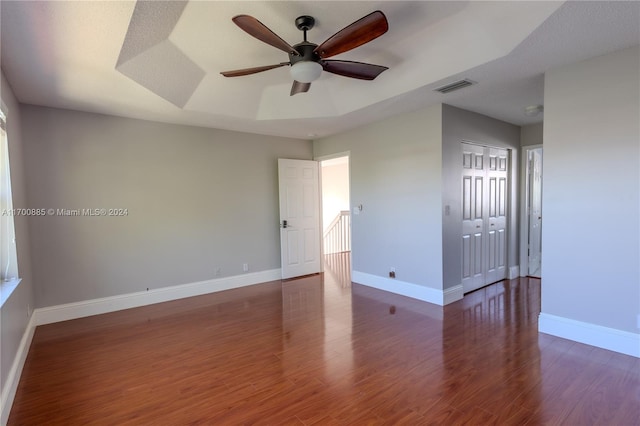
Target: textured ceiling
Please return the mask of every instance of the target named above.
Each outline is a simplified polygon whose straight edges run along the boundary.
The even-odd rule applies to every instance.
[[[3,0],[0,4],[1,20],[1,65],[20,102],[138,118],[309,139],[328,135],[399,113],[442,102],[481,113],[519,125],[540,121],[541,117],[524,116],[525,106],[543,103],[543,72],[552,68],[637,44],[640,39],[640,2],[443,2],[415,1],[359,2],[193,1],[189,2],[75,1],[48,2]],[[309,33],[309,40],[318,44],[343,27],[376,9],[383,10],[389,21],[389,32],[365,45],[334,58],[367,62],[391,67],[374,81],[363,81],[324,73],[308,93],[289,97],[291,81],[288,66],[244,77],[224,78],[221,71],[287,62],[287,54],[249,36],[232,23],[232,16],[249,13],[291,44],[301,41],[302,33],[294,26],[295,17],[306,14],[316,17],[316,25]],[[444,96],[432,89],[459,78],[469,78],[478,84]]]

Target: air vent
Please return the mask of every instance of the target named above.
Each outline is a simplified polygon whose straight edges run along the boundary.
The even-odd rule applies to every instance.
[[[435,89],[434,90],[444,94],[447,93],[464,88],[465,87],[475,84],[475,82],[467,79],[463,79],[458,81],[457,81]]]

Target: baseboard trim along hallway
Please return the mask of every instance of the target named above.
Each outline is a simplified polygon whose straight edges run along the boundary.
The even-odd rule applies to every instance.
[[[356,283],[412,298],[443,306],[454,302],[463,298],[463,288],[461,284],[445,290],[440,290],[394,279],[387,278],[353,270],[352,273],[352,281]]]

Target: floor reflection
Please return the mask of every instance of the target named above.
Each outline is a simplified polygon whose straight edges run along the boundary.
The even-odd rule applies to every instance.
[[[333,253],[324,256],[324,272],[327,280],[342,288],[347,289],[351,288],[351,252],[342,252],[340,253]]]
[[[629,376],[629,371],[640,366],[635,359],[538,333],[537,320],[540,310],[540,279],[522,278],[496,283],[466,295],[462,300],[443,307],[400,296],[350,282],[347,272],[350,268],[348,255],[341,259],[334,255],[323,274],[283,284],[283,369],[287,377],[299,383],[320,382],[323,420],[339,424],[386,423],[404,422],[410,424],[540,424],[547,423],[594,424],[590,417],[601,419],[603,424],[623,424],[630,419],[638,423],[640,412],[621,395],[640,388],[640,374]],[[597,386],[603,386],[627,408],[621,414],[616,411],[614,403],[599,404],[595,414],[591,402],[604,398]],[[303,422],[317,420],[318,412],[310,409],[297,416]],[[627,367],[619,371],[612,369],[613,361],[626,363]],[[591,376],[583,378],[583,371],[591,372]]]
[[[431,418],[434,409],[439,416],[464,415],[483,421],[504,421],[507,417],[522,415],[530,420],[536,418],[536,408],[540,403],[540,350],[535,343],[540,300],[539,280],[525,279],[500,282],[468,294],[460,301],[444,307],[350,283],[350,253],[327,255],[324,273],[283,283],[283,369],[288,377],[300,380],[312,377],[331,387],[332,391],[347,398],[368,399],[372,415],[378,416],[401,407],[419,417]],[[338,421],[353,421],[349,414],[344,414]],[[517,398],[526,394],[526,402]]]
[[[88,424],[99,423],[124,424],[135,419],[138,424],[447,424],[608,424],[623,425],[640,424],[640,360],[539,333],[536,320],[540,311],[540,279],[523,278],[497,283],[466,295],[462,300],[443,307],[351,283],[346,271],[351,270],[347,254],[326,267],[324,273],[283,282],[277,281],[187,299],[38,327],[24,369],[8,424]]]
[[[528,422],[536,425],[538,416],[536,407],[540,406],[540,368],[541,352],[536,342],[537,334],[537,320],[540,304],[540,280],[522,279],[502,281],[468,294],[461,300],[445,308],[443,353],[445,377],[443,384],[443,397],[439,404],[445,403],[459,411],[471,413],[474,419],[489,422]]]
[[[302,347],[307,353],[311,345],[316,348],[310,358],[316,358],[317,364],[323,371],[322,381],[337,382],[353,369],[352,326],[350,263],[350,251],[325,256],[324,273],[284,282],[282,287],[283,307],[282,323],[283,329],[283,347],[282,360],[285,371],[294,375],[299,374],[300,358],[296,348]],[[302,365],[307,368],[306,360]]]

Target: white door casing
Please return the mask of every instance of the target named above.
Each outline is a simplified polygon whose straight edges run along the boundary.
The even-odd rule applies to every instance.
[[[283,279],[321,272],[320,254],[320,220],[319,195],[318,162],[305,160],[278,159],[279,181],[280,213],[281,265]]]
[[[507,149],[490,148],[472,144],[462,143],[462,276],[463,292],[469,292],[488,284],[504,279],[507,275],[507,240],[508,180],[509,157]]]

